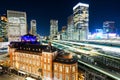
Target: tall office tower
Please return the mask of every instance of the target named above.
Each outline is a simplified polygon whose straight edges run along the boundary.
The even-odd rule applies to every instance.
[[[74,18],[73,16],[74,24],[76,30],[75,33],[76,31],[76,36],[77,40],[86,40],[88,36],[89,28],[88,29],[89,24],[88,26],[89,22],[89,9],[88,11],[89,7],[89,4],[81,3],[79,3],[73,7],[73,12]]]
[[[66,26],[62,26],[61,37],[62,40],[68,40],[67,33],[67,27]]]
[[[50,20],[50,39],[54,39],[54,38],[58,33],[58,20]]]
[[[36,28],[36,20],[31,20],[31,34],[36,35],[37,35]]]
[[[64,32],[68,29],[67,28],[66,26],[62,26],[62,32]]]
[[[67,31],[68,36],[68,40],[72,40],[73,38],[74,27],[73,16],[74,15],[72,15],[68,17],[67,26],[68,26]]]
[[[26,12],[21,12],[17,11],[7,10],[8,26],[8,38],[9,42],[12,41],[19,41],[20,40],[20,36],[23,35],[25,35],[27,32],[27,25],[26,16]]]
[[[7,24],[7,20],[6,16],[1,16],[0,23],[0,42],[7,42],[8,41],[7,30],[8,29]]]
[[[116,33],[115,24],[115,22],[113,21],[107,21],[103,23],[103,32],[106,33]]]

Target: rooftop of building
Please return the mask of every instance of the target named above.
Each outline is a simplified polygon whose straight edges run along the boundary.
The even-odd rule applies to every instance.
[[[73,7],[73,10],[80,6],[89,7],[89,4],[79,2],[78,4]]]
[[[58,53],[58,54],[54,60],[54,62],[62,63],[63,64],[75,64],[77,62],[77,58],[76,60],[70,53],[67,53],[52,46],[51,47],[51,43],[48,43],[48,45],[32,44],[25,42],[11,42],[9,46],[11,48],[15,48],[15,50],[16,52],[27,53],[38,55],[40,55],[43,51],[46,52],[52,53],[53,52],[57,51]]]
[[[17,49],[15,50],[18,51],[23,51],[36,52],[42,53],[42,51],[49,52],[53,52],[57,50],[55,47],[47,45],[33,44],[32,44],[28,42],[11,42],[9,46],[9,47]]]
[[[55,62],[66,64],[73,64],[77,63],[77,59],[75,59],[72,55],[72,54],[62,51],[59,51],[57,56],[54,61]]]
[[[21,42],[31,42],[31,44],[35,44],[39,42],[37,42],[37,37],[29,33],[28,34],[21,36]]]

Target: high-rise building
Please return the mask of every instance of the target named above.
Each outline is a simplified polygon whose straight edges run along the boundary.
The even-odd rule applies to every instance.
[[[58,20],[50,20],[50,39],[53,39],[57,36],[58,32]]]
[[[68,40],[67,35],[67,27],[66,26],[62,26],[61,37],[62,40]]]
[[[27,25],[26,16],[26,12],[22,12],[18,11],[7,10],[8,26],[8,38],[9,42],[12,41],[19,41],[20,40],[20,36],[25,35],[27,32]]]
[[[8,20],[7,21],[7,17],[8,16],[5,15],[1,16],[1,20],[7,22]]]
[[[67,30],[67,26],[62,26],[62,32],[65,32]]]
[[[8,28],[7,24],[7,20],[6,16],[1,16],[0,23],[0,42],[7,42],[8,40],[7,30]]]
[[[37,23],[36,25],[36,20],[31,20],[31,34],[36,35],[37,35],[36,27]]]
[[[73,15],[72,15],[68,17],[67,26],[67,30],[68,40],[73,40],[73,36],[74,28]]]
[[[75,29],[76,35],[75,33],[76,37],[75,35],[76,39],[77,40],[86,40],[88,36],[89,28],[88,29],[89,24],[88,26],[89,22],[89,9],[88,11],[89,7],[89,4],[81,3],[79,3],[73,7],[73,13],[74,17],[73,17]]]
[[[115,22],[113,21],[105,21],[103,24],[103,32],[106,33],[116,33],[115,24]]]

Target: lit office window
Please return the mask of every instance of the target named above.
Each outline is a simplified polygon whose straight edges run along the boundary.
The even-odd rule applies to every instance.
[[[50,63],[50,59],[48,59],[48,63]]]
[[[66,73],[70,72],[69,71],[69,67],[66,67]]]
[[[48,70],[50,70],[50,65],[46,66],[48,67]]]
[[[46,64],[44,64],[44,68],[46,71]]]
[[[50,58],[50,55],[48,53],[48,58]]]
[[[44,58],[44,62],[46,62],[46,58]]]
[[[29,60],[30,64],[32,64],[32,60]],[[27,61],[28,63],[28,60]]]
[[[32,54],[34,60],[35,57],[34,54],[33,56]]]
[[[40,60],[39,59],[39,56],[37,55],[36,54],[36,59]]]
[[[57,70],[57,64],[54,64],[54,70]]]
[[[37,61],[33,60],[32,59],[33,65],[37,64],[35,62]]]
[[[32,71],[32,69],[30,65],[29,70],[30,68],[30,74]]]
[[[75,66],[72,67],[72,72],[75,72]]]
[[[38,49],[35,50],[38,51]]]
[[[16,54],[12,53],[13,56]]]
[[[59,69],[60,72],[62,72],[62,66],[60,66]]]

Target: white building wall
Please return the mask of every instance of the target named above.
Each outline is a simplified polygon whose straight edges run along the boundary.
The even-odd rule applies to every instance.
[[[37,31],[36,33],[37,29],[36,31],[37,26],[36,28],[37,23],[36,25],[36,20],[31,20],[31,34],[36,35],[37,35]]]
[[[19,41],[21,36],[27,34],[27,23],[26,16],[26,12],[21,12],[17,11],[7,10],[8,26],[8,40],[9,42],[14,41]]]
[[[58,20],[50,20],[50,38],[53,39],[56,35],[57,37],[58,31]]]

